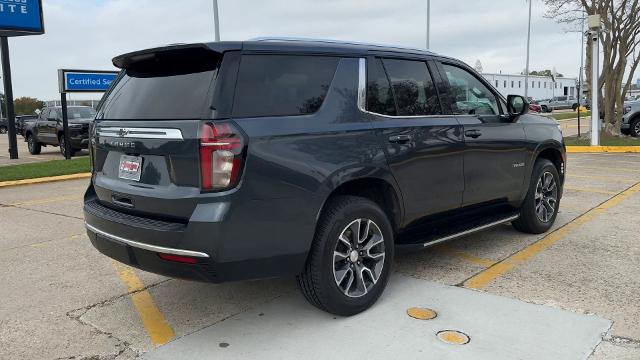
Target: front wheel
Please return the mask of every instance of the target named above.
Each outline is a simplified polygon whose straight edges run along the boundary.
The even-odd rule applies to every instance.
[[[538,234],[543,233],[549,230],[555,221],[559,207],[561,191],[560,190],[560,180],[557,169],[553,163],[546,159],[538,159],[535,163],[528,192],[520,210],[520,217],[511,223],[518,230],[527,233]]]
[[[640,137],[640,117],[637,117],[636,119],[631,122],[630,131],[629,131],[631,136],[636,137]]]
[[[59,145],[61,154],[66,158],[66,154],[65,145],[66,140],[64,134],[61,134],[59,138]],[[71,157],[75,155],[76,150],[70,147],[70,155]]]
[[[7,132],[7,128],[3,126],[1,126],[0,129],[0,134],[6,134]]]
[[[299,286],[306,299],[315,306],[323,310],[337,315],[348,316],[362,312],[374,304],[386,286],[392,265],[394,248],[392,227],[386,215],[377,204],[365,198],[350,196],[337,196],[329,200],[318,223],[314,239],[304,271],[297,278]]]

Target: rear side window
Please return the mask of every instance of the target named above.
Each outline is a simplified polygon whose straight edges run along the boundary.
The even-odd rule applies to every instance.
[[[403,116],[430,115],[441,114],[441,109],[435,88],[426,64],[425,62],[418,61],[385,59],[383,62],[392,86],[397,106],[398,115]]]
[[[233,106],[233,117],[251,117],[301,115],[314,113],[321,107],[334,76],[339,58],[333,57],[285,55],[243,55],[241,60]]]
[[[366,104],[367,110],[378,114],[394,116],[396,113],[395,103],[393,97],[390,84],[381,62],[378,58],[374,60],[369,62],[367,69],[367,106]]]

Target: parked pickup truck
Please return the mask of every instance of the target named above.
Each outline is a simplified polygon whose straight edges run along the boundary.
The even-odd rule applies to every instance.
[[[547,108],[549,112],[556,110],[571,109],[575,111],[578,107],[578,101],[575,97],[567,96],[559,96],[555,97],[548,101],[541,101],[539,104],[542,106]]]
[[[63,130],[62,111],[61,107],[44,107],[36,120],[25,124],[23,134],[27,143],[30,154],[35,155],[41,153],[41,147],[50,145],[59,146],[62,154],[65,155],[65,139]],[[72,106],[67,108],[71,157],[77,151],[88,147],[88,135],[89,125],[95,117],[96,113],[93,108],[85,106]]]
[[[32,123],[36,121],[38,117],[37,113],[32,115],[19,115],[15,117],[15,121],[16,133],[22,135],[26,139],[24,131],[25,127],[30,123]]]

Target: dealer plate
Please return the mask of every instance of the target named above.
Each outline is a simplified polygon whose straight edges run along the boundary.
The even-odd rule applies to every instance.
[[[142,161],[142,157],[133,156],[125,155],[121,155],[120,159],[118,177],[124,179],[139,181],[141,176]]]

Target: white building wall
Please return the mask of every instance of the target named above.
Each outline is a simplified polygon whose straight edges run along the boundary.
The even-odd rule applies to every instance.
[[[574,78],[556,78],[555,84],[550,77],[529,75],[529,83],[528,96],[536,100],[545,99],[550,99],[556,96],[568,96],[577,97],[577,92],[576,88],[577,80]],[[525,75],[496,74],[490,73],[481,74],[502,94],[506,97],[511,94],[524,96],[525,90]]]

